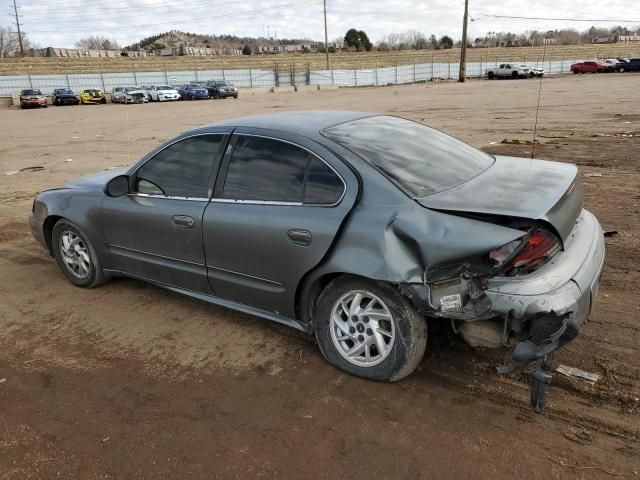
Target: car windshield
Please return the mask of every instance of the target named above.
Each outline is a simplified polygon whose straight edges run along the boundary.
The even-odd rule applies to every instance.
[[[73,93],[70,89],[66,88],[67,89],[57,89],[56,88],[55,93],[62,94],[73,94]]]
[[[125,90],[125,92],[138,91],[141,89],[137,87],[126,87]]]
[[[227,81],[218,81],[214,83],[218,86],[230,86],[231,84]]]
[[[159,86],[155,86],[156,90],[173,90],[174,88],[170,86],[166,85],[161,85]]]
[[[402,118],[387,116],[373,116],[341,124],[325,129],[322,133],[352,151],[374,166],[406,193],[415,198],[426,196],[448,189],[465,182],[478,175],[490,167],[494,161],[493,157],[463,142],[430,127]]]
[[[22,95],[28,96],[29,95],[41,95],[41,91],[36,89],[28,89],[22,91]]]
[[[83,92],[90,94],[94,94],[99,93],[99,90],[95,89],[88,89]]]
[[[204,88],[201,85],[197,84],[189,84],[188,87],[191,88]]]

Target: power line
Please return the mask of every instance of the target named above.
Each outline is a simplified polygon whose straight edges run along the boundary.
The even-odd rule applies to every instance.
[[[66,29],[65,32],[74,33],[91,32],[111,30],[124,30],[134,28],[139,28],[160,26],[167,25],[195,23],[207,20],[212,20],[224,18],[230,18],[259,13],[269,13],[280,10],[308,6],[316,4],[316,0],[303,0],[301,1],[271,6],[268,8],[263,8],[205,17],[201,17],[193,19],[175,20],[164,22],[113,27],[96,27],[88,29]],[[59,33],[59,30],[34,30],[29,33]]]
[[[481,18],[476,18],[475,21],[483,20],[487,18],[506,19],[512,19],[552,21],[560,21],[583,22],[591,22],[614,23],[640,23],[640,20],[616,19],[586,19],[582,18],[544,17],[536,17],[516,16],[500,15],[486,14]]]
[[[48,19],[52,17],[59,16],[61,20],[66,20],[72,18],[87,19],[93,16],[86,13],[76,13],[72,15],[65,11],[41,11],[37,12],[29,13],[29,19],[33,18],[44,17]],[[127,18],[138,16],[149,16],[149,10],[142,13],[136,13],[145,9],[142,7],[134,7],[128,6],[114,7],[110,6],[105,14],[102,10],[94,13],[97,15],[96,19],[110,18],[109,12],[116,11],[130,11],[134,13],[128,14]],[[155,14],[157,10],[171,9],[176,10],[176,5],[175,1],[159,1],[150,8]],[[210,7],[210,0],[194,0],[181,3],[179,7],[205,6]],[[219,2],[215,7],[231,4],[246,3],[246,0],[232,0],[234,1]],[[29,23],[43,23],[38,20],[34,22]],[[122,13],[118,13],[119,18],[121,18]]]

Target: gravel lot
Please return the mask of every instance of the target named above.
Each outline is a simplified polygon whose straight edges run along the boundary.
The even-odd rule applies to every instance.
[[[314,344],[303,336],[260,319],[199,302],[133,280],[119,279],[92,291],[73,288],[30,236],[26,220],[35,193],[85,174],[128,163],[178,132],[223,118],[293,109],[343,109],[387,112],[422,121],[494,153],[527,156],[532,146],[498,144],[504,138],[531,139],[539,82],[533,80],[454,83],[296,93],[242,95],[238,100],[186,102],[167,104],[60,107],[43,110],[0,109],[0,469],[0,479],[181,479],[258,477],[303,478],[583,478],[640,477],[640,225],[640,119],[637,96],[640,74],[613,74],[543,79],[536,157],[578,163],[585,178],[585,206],[598,216],[605,229],[619,232],[607,239],[607,257],[598,303],[580,338],[555,357],[554,361],[601,374],[595,385],[556,376],[550,392],[550,407],[538,416],[529,409],[526,372],[499,376],[493,372],[505,352],[473,350],[444,332],[432,336],[429,351],[418,372],[398,384],[373,383],[344,375],[323,361]],[[5,172],[33,166],[45,168],[9,176]]]

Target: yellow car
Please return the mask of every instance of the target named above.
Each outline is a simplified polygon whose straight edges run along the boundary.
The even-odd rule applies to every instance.
[[[97,104],[99,103],[106,104],[107,102],[104,91],[97,89],[84,89],[80,95],[80,100],[82,104]]]

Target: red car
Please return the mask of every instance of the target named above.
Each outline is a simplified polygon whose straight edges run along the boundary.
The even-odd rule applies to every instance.
[[[612,65],[598,61],[591,61],[579,62],[571,65],[570,69],[573,74],[584,73],[601,73],[613,71]]]
[[[20,105],[22,109],[27,108],[40,107],[47,108],[47,99],[45,95],[41,91],[37,89],[25,89],[21,91],[20,98]]]

